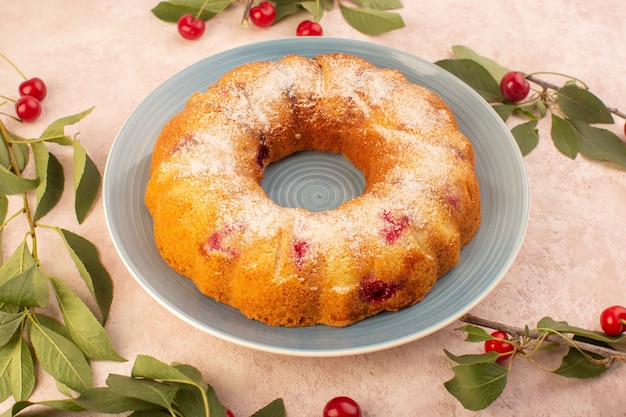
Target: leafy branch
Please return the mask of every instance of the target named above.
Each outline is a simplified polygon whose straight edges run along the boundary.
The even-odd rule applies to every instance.
[[[367,35],[374,36],[405,27],[404,21],[398,13],[390,11],[403,8],[401,0],[337,0],[338,7],[345,21],[354,29]],[[160,2],[151,11],[158,18],[166,22],[176,23],[182,15],[189,13],[205,21],[212,19],[234,4],[244,2],[243,16],[241,22],[242,27],[247,27],[250,9],[257,0],[171,0]],[[321,21],[325,13],[333,10],[335,6],[335,0],[273,0],[276,11],[275,24],[290,16],[305,13],[309,14],[315,22]]]
[[[14,416],[33,405],[37,405],[70,412],[91,411],[116,414],[129,411],[150,412],[160,416],[163,411],[172,416],[195,416],[226,417],[226,408],[218,401],[212,388],[203,381],[198,370],[188,365],[176,364],[167,365],[149,356],[137,356],[131,376],[109,375],[106,387],[94,387],[90,362],[99,360],[126,361],[115,350],[104,328],[112,304],[113,286],[111,278],[99,258],[97,248],[85,238],[69,230],[40,222],[58,203],[64,193],[65,169],[51,150],[53,144],[71,148],[73,153],[74,201],[75,213],[78,223],[83,223],[95,199],[101,182],[100,173],[78,139],[65,134],[65,128],[80,121],[93,110],[89,110],[57,120],[48,126],[39,137],[27,139],[9,130],[0,120],[0,278],[0,402],[13,396],[14,403],[1,417]],[[48,273],[38,252],[40,244],[39,230],[46,229],[58,235],[98,308],[93,312],[65,281]],[[37,360],[46,373],[55,379],[59,388],[68,397],[58,400],[33,402],[29,400],[36,384],[35,365]],[[22,240],[6,260],[2,253],[2,234],[8,226],[23,215],[28,228]],[[254,417],[280,417],[285,415],[283,402],[279,398],[257,412]],[[54,301],[60,314],[58,318],[41,312]],[[25,177],[27,164],[32,160],[34,164],[34,177]],[[17,203],[19,207],[9,216],[10,207]]]
[[[199,370],[189,365],[175,362],[169,365],[149,356],[138,355],[129,376],[114,374],[108,376],[105,387],[92,387],[82,390],[77,397],[58,400],[33,402],[24,400],[16,402],[2,417],[14,416],[29,407],[35,405],[43,406],[62,411],[73,412],[89,411],[108,414],[119,414],[134,411],[133,415],[185,417],[197,416],[214,417],[227,417],[227,409],[218,399],[213,388],[205,382]],[[252,417],[285,417],[285,410],[283,400],[278,398],[253,414]]]
[[[626,362],[626,353],[613,349],[611,345],[626,345],[626,335],[612,337],[600,332],[592,331],[570,325],[564,321],[556,321],[549,317],[542,318],[533,330],[527,326],[520,328],[484,319],[469,314],[459,319],[468,324],[457,329],[467,333],[466,342],[485,342],[497,339],[486,331],[484,327],[503,331],[513,337],[505,342],[511,345],[513,353],[506,368],[497,363],[501,355],[495,352],[480,354],[469,354],[457,356],[445,350],[446,355],[457,364],[452,369],[455,375],[452,379],[444,383],[445,388],[469,410],[478,410],[485,408],[498,398],[505,388],[508,375],[511,371],[515,359],[520,357],[528,360],[542,370],[570,378],[589,378],[601,375],[618,361]],[[553,352],[557,346],[565,346],[566,352],[557,368],[551,369],[541,364],[535,357],[541,352]]]
[[[626,145],[614,132],[594,125],[615,123],[612,115],[626,119],[626,114],[618,109],[606,106],[598,97],[593,94],[585,83],[573,77],[550,72],[539,72],[528,74],[524,77],[533,84],[532,93],[523,101],[519,103],[506,102],[500,91],[500,80],[509,70],[489,58],[480,55],[465,46],[453,46],[454,59],[439,60],[436,64],[460,78],[482,96],[506,122],[513,114],[527,120],[512,127],[511,132],[524,156],[533,151],[539,142],[539,135],[537,127],[538,120],[550,115],[551,123],[550,135],[555,146],[564,155],[574,160],[579,153],[590,159],[612,162],[626,169]],[[565,77],[565,82],[560,86],[539,78],[540,74]]]
[[[0,243],[6,247],[1,237],[6,228],[18,218],[24,217],[29,229],[8,259],[0,250],[0,384],[0,401],[13,396],[17,402],[29,398],[36,384],[34,363],[37,359],[45,371],[62,385],[79,392],[93,385],[89,360],[125,361],[116,353],[104,328],[111,307],[113,288],[111,278],[101,263],[96,247],[86,239],[68,230],[44,224],[40,221],[58,204],[64,192],[65,175],[63,166],[48,146],[53,143],[73,150],[74,208],[78,224],[83,222],[95,200],[101,180],[100,173],[78,139],[65,134],[65,128],[80,121],[93,110],[89,110],[57,120],[49,125],[39,137],[26,139],[11,131],[0,120]],[[39,255],[39,230],[45,228],[56,231],[98,307],[95,313],[62,279],[49,275]],[[41,312],[53,298],[62,314],[62,321]],[[34,178],[24,176],[25,168],[31,159],[34,163]],[[9,209],[16,202],[20,207],[9,216]]]

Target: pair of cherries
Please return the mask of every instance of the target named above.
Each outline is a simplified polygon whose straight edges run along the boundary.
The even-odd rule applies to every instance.
[[[43,101],[47,95],[47,88],[42,78],[34,77],[26,80],[19,85],[19,91],[20,97],[16,102],[15,107],[17,116],[24,122],[33,122],[41,115],[42,111],[41,101]]]

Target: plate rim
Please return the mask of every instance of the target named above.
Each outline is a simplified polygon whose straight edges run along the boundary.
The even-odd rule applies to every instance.
[[[149,92],[134,108],[121,126],[110,148],[105,167],[103,178],[103,200],[105,219],[108,231],[118,255],[131,275],[149,295],[168,311],[180,319],[198,329],[228,342],[261,351],[296,356],[310,356],[315,357],[352,355],[368,353],[400,346],[427,336],[447,326],[479,304],[498,284],[505,276],[513,264],[520,250],[527,231],[530,215],[530,188],[528,176],[521,152],[517,159],[521,184],[524,192],[521,210],[520,227],[514,243],[514,250],[508,252],[507,260],[498,277],[477,296],[454,315],[449,316],[418,332],[411,332],[390,340],[354,346],[322,349],[313,347],[307,348],[288,346],[277,346],[233,335],[222,330],[201,325],[184,314],[166,303],[139,277],[123,251],[116,235],[111,214],[110,199],[114,197],[108,193],[108,184],[112,179],[109,174],[112,164],[112,157],[120,145],[122,135],[148,100],[160,91],[184,77],[189,73],[193,73],[193,69],[205,62],[234,54],[244,54],[248,51],[270,47],[277,48],[283,45],[303,44],[320,50],[316,53],[332,52],[341,47],[352,47],[366,49],[372,53],[381,52],[393,55],[398,59],[407,60],[417,60],[428,65],[436,65],[416,55],[391,47],[366,41],[331,37],[320,38],[285,38],[266,40],[242,45],[210,55],[176,72]],[[473,96],[484,104],[492,113],[492,117],[498,115],[474,90],[445,70],[440,69],[440,73],[453,78],[465,88],[465,93]],[[517,146],[507,127],[506,131],[509,144]],[[358,56],[359,53],[347,52]],[[507,126],[500,120],[503,127]],[[242,320],[247,320],[242,314]]]

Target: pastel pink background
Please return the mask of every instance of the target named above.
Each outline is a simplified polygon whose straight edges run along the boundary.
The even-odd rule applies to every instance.
[[[135,282],[116,253],[105,225],[101,196],[83,226],[76,226],[69,197],[45,222],[76,231],[96,243],[115,284],[114,304],[107,329],[117,350],[129,363],[95,363],[94,368],[98,385],[111,373],[128,373],[135,356],[140,353],[196,366],[237,416],[247,416],[277,397],[285,399],[288,416],[319,416],[326,401],[336,395],[348,395],[359,401],[367,417],[414,416],[622,416],[626,414],[626,367],[620,363],[602,377],[585,381],[558,377],[539,370],[526,361],[516,363],[504,393],[492,406],[478,413],[467,411],[442,386],[453,375],[444,348],[458,354],[478,352],[479,346],[465,343],[456,323],[420,340],[382,352],[340,358],[298,358],[255,351],[217,339],[184,323],[160,306]],[[43,77],[50,89],[40,121],[17,128],[24,136],[37,135],[53,120],[95,106],[93,113],[73,128],[102,172],[112,143],[125,118],[150,91],[179,70],[220,51],[256,41],[294,36],[299,18],[290,18],[269,29],[239,27],[243,5],[237,4],[210,22],[203,38],[191,43],[177,35],[175,26],[161,22],[149,12],[158,0],[115,1],[31,0],[1,0],[0,50],[30,75]],[[535,151],[525,158],[531,185],[531,216],[527,236],[512,268],[493,292],[471,312],[475,315],[519,326],[531,324],[546,315],[586,328],[598,328],[598,313],[610,304],[626,304],[626,236],[623,218],[626,207],[626,170],[580,157],[573,161],[559,154],[550,141],[548,120],[539,122],[540,135],[544,137]],[[435,2],[405,0],[402,12],[407,28],[372,38],[358,33],[345,23],[337,9],[325,15],[322,21],[326,36],[365,40],[394,47],[432,61],[451,57],[451,45],[464,44],[506,66],[527,72],[556,71],[582,78],[606,104],[626,111],[626,83],[624,76],[626,30],[624,4],[618,0],[587,1],[581,0],[506,2],[495,0],[442,0]],[[67,278],[80,290],[71,261],[58,244],[39,248],[51,274]],[[0,63],[0,94],[12,95],[21,79],[7,65]],[[42,376],[33,400],[60,398],[53,381]],[[624,137],[622,119],[607,128]],[[7,238],[16,242],[22,237],[22,231],[8,229]],[[70,164],[71,155],[60,152],[61,161]],[[2,106],[1,111],[11,112],[11,106]]]

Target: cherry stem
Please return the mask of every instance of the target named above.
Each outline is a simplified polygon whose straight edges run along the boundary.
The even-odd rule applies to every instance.
[[[246,28],[248,24],[249,20],[249,14],[253,4],[254,0],[247,0],[242,19],[241,24],[241,28]]]
[[[563,76],[563,74],[550,72],[536,72],[525,76],[530,81],[542,87],[544,91],[549,89],[557,91],[561,88],[559,86],[536,77],[535,74],[550,74]],[[626,120],[626,113],[625,113],[614,107],[606,107],[610,112],[621,118]],[[571,77],[567,76],[567,77],[580,83],[587,89],[589,89],[587,85],[582,81],[578,79]]]
[[[0,99],[2,99],[6,100],[6,101],[2,103],[3,104],[7,103],[5,102],[8,101],[10,101],[14,103],[17,103],[17,100],[14,99],[3,95],[0,95]]]
[[[610,364],[613,359],[626,360],[626,353],[615,350],[580,341],[574,341],[568,337],[551,334],[546,337],[545,332],[539,332],[535,330],[528,330],[481,318],[470,314],[467,314],[458,320],[471,324],[496,330],[500,330],[513,336],[524,337],[532,339],[537,339],[544,338],[545,341],[567,346],[577,345],[582,350],[600,355],[608,359]]]
[[[201,7],[197,13],[195,17],[195,19],[198,19],[204,10],[208,2],[208,0],[205,0]]]
[[[10,64],[21,76],[25,81],[28,79],[24,73],[6,56],[4,54],[0,53],[0,57]]]

